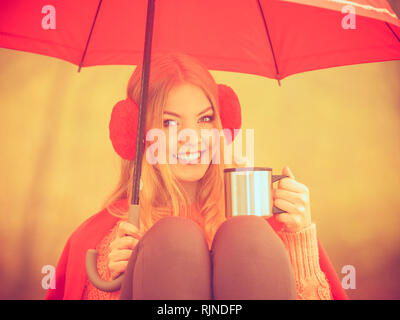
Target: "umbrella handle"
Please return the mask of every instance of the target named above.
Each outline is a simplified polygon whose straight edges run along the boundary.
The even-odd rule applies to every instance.
[[[99,275],[97,268],[97,251],[93,249],[88,249],[86,256],[86,270],[88,278],[95,287],[100,290],[107,292],[112,292],[116,291],[120,289],[122,284],[124,274],[122,274],[115,279],[110,281],[103,280]],[[128,222],[131,223],[139,228],[139,217],[140,209],[138,205],[131,204],[128,215]]]

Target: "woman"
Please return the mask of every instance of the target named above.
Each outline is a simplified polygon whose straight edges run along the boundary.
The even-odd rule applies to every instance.
[[[122,158],[120,181],[105,203],[101,211],[81,225],[71,236],[64,250],[56,271],[56,289],[49,289],[46,298],[51,299],[281,299],[318,299],[347,298],[334,271],[317,240],[315,224],[311,221],[309,192],[306,186],[296,181],[289,167],[284,167],[282,174],[290,176],[281,180],[273,195],[275,205],[288,212],[266,219],[255,216],[242,216],[225,219],[223,168],[228,167],[224,154],[224,138],[229,145],[235,137],[232,130],[240,127],[240,107],[237,97],[229,87],[217,85],[205,66],[198,60],[185,54],[172,53],[152,57],[146,123],[146,142],[142,165],[140,197],[140,229],[126,222],[131,195],[138,105],[140,94],[142,68],[138,65],[129,80],[126,99],[114,107],[110,123],[110,137],[115,150]],[[98,251],[97,268],[102,279],[110,280],[125,272],[122,290],[109,293],[98,290],[88,281],[84,268],[84,254],[93,245]],[[207,138],[201,133],[214,130],[221,132],[225,128],[224,134]],[[154,128],[159,133],[156,145],[149,133]],[[191,139],[189,134],[184,135],[185,129],[199,138]],[[238,166],[237,161],[230,159],[233,167]]]

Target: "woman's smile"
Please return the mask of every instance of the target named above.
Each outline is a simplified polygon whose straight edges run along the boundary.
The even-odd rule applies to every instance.
[[[181,163],[186,165],[187,164],[191,165],[194,164],[198,164],[202,163],[197,161],[204,155],[204,154],[206,150],[201,150],[203,151],[194,152],[190,152],[184,153],[174,154],[174,157],[179,160],[180,160]]]

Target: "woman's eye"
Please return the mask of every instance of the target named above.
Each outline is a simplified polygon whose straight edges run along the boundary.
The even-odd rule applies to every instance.
[[[208,115],[210,116],[205,116],[200,119],[203,119],[201,120],[206,119],[205,122],[211,122],[214,118],[214,116],[212,115]]]
[[[178,125],[177,121],[176,120],[168,119],[169,120],[164,120],[163,123],[164,127],[168,127],[172,125]],[[210,122],[214,120],[214,115],[210,115],[208,116],[204,116],[201,118],[200,119],[201,122]]]
[[[165,128],[166,127],[167,127],[171,125],[170,123],[172,122],[172,125],[177,125],[176,124],[176,120],[165,120],[163,123]],[[175,124],[174,123],[175,121]]]

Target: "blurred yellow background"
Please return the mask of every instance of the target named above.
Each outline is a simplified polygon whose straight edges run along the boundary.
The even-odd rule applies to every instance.
[[[308,72],[285,78],[280,88],[276,81],[258,76],[212,71],[217,82],[231,86],[239,96],[243,112],[243,129],[251,128],[255,129],[255,166],[273,166],[275,174],[280,174],[285,164],[291,168],[297,180],[309,187],[311,196],[311,212],[317,227],[319,237],[341,280],[345,275],[340,272],[345,265],[353,265],[356,271],[356,288],[346,290],[351,299],[400,299],[400,282],[397,273],[400,268],[400,196],[400,61],[391,61]],[[0,229],[0,299],[43,299],[45,292],[41,285],[43,265],[56,265],[66,240],[79,224],[99,210],[102,202],[117,182],[119,162],[108,137],[108,125],[112,107],[119,100],[125,98],[125,87],[135,66],[104,66],[84,68],[78,74],[77,67],[69,63],[48,57],[4,49],[0,49],[0,136],[2,149],[0,160],[0,202],[1,206]]]

